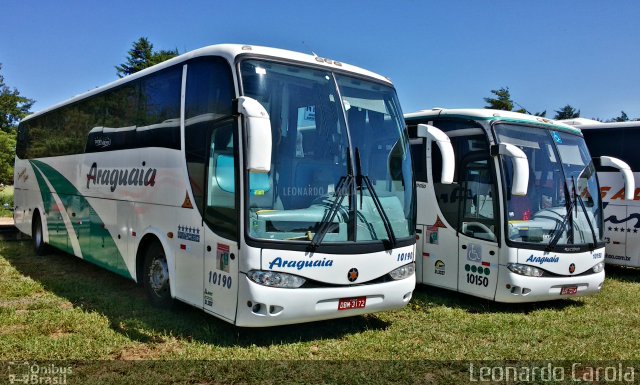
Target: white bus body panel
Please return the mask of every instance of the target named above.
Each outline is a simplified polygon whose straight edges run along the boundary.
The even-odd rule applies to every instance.
[[[640,188],[636,188],[634,200],[624,200],[624,185],[622,177],[619,172],[598,172],[601,193],[604,209],[604,234],[606,245],[606,264],[639,267],[640,263]],[[640,182],[640,172],[634,172],[636,187]]]

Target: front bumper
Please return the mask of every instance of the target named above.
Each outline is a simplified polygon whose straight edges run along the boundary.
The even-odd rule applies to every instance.
[[[405,279],[377,284],[329,288],[289,289],[265,287],[250,280],[243,273],[239,280],[239,292],[236,325],[246,327],[263,327],[315,321],[352,316],[400,308],[406,305],[410,300],[416,283],[415,274]],[[366,297],[366,306],[360,309],[338,310],[338,301],[342,298],[354,298],[356,297]]]
[[[499,265],[498,284],[495,297],[496,302],[515,303],[545,301],[594,294],[600,291],[604,283],[605,275],[604,270],[600,273],[579,276],[551,277],[532,277],[520,275],[512,272],[504,265]],[[565,287],[577,287],[577,294],[561,295],[561,290]]]

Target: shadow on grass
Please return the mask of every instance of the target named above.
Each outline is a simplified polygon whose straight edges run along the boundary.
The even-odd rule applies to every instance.
[[[623,282],[636,283],[640,283],[640,270],[639,268],[620,266],[606,265],[605,269],[605,273],[607,277],[615,280]]]
[[[86,311],[94,311],[109,318],[111,328],[129,338],[143,343],[154,342],[161,342],[163,333],[179,338],[224,346],[263,346],[337,338],[370,330],[384,330],[390,325],[373,314],[340,319],[285,326],[253,329],[236,327],[188,305],[178,303],[173,310],[158,309],[151,306],[147,300],[144,290],[134,282],[116,275],[70,255],[55,252],[41,257],[35,256],[28,242],[4,243],[3,257],[22,274],[40,283],[46,290],[70,301],[73,305]]]
[[[415,303],[426,308],[433,306],[445,306],[464,310],[469,313],[503,313],[516,314],[514,313],[527,314],[540,310],[550,310],[561,311],[568,308],[584,306],[582,302],[571,299],[561,299],[550,301],[531,303],[500,303],[445,289],[419,284],[414,292],[412,300]]]

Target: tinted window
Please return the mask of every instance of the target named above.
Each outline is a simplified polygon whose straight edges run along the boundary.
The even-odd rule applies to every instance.
[[[233,127],[228,123],[221,123],[225,127],[220,127],[221,121],[229,118],[232,114],[232,101],[234,97],[234,88],[230,68],[225,60],[212,58],[188,63],[187,70],[185,117],[185,148],[187,167],[195,204],[215,231],[232,239],[237,239],[235,197],[234,180],[235,155],[233,149]],[[214,221],[215,217],[212,213],[223,214],[226,221],[235,218],[227,225]],[[209,177],[205,176],[209,167]],[[205,194],[208,194],[205,206]]]
[[[55,110],[24,122],[19,135],[18,156],[22,158],[36,158],[146,147],[162,147],[176,149],[180,149],[180,107],[182,66],[179,65],[141,79]]]
[[[180,106],[182,67],[175,67],[144,79],[140,88],[140,119],[137,129],[137,135],[138,147],[162,147],[180,149]]]

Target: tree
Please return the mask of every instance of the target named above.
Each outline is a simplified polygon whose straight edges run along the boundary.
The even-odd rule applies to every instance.
[[[512,100],[509,89],[508,87],[503,87],[497,90],[491,90],[491,93],[495,95],[495,98],[489,97],[484,98],[485,102],[489,104],[483,108],[510,111],[514,111],[514,105],[518,103]],[[528,111],[520,106],[521,108],[514,112],[527,113]],[[544,113],[546,114],[546,110]]]
[[[153,51],[153,45],[146,37],[142,37],[134,42],[132,47],[128,52],[128,56],[125,63],[115,66],[118,77],[122,78],[123,77],[132,74],[179,55],[178,49],[170,50]]]
[[[16,137],[15,132],[10,132],[0,131],[0,183],[13,185],[14,161],[16,142]]]
[[[508,87],[503,87],[497,90],[491,90],[491,93],[495,95],[495,98],[489,97],[484,98],[485,102],[489,104],[485,108],[500,110],[512,111],[514,106],[513,102],[511,99],[510,92]]]
[[[33,104],[34,100],[23,97],[16,88],[11,89],[11,88],[4,84],[4,77],[0,73],[0,130],[9,133],[15,133],[15,129],[19,121],[23,118],[28,115]],[[2,64],[0,64],[0,71],[2,68]]]
[[[580,117],[580,110],[575,110],[571,105],[567,104],[567,105],[560,109],[561,110],[555,110],[556,114],[554,117],[555,120],[571,119]]]
[[[625,122],[630,120],[627,115],[624,111],[621,111],[621,115],[617,117],[610,120],[609,122]]]
[[[16,141],[16,127],[20,120],[30,113],[30,109],[35,101],[22,96],[17,89],[8,87],[4,82],[4,77],[0,73],[0,183],[8,184],[12,184],[13,178],[13,170]],[[0,70],[3,68],[0,63]]]

